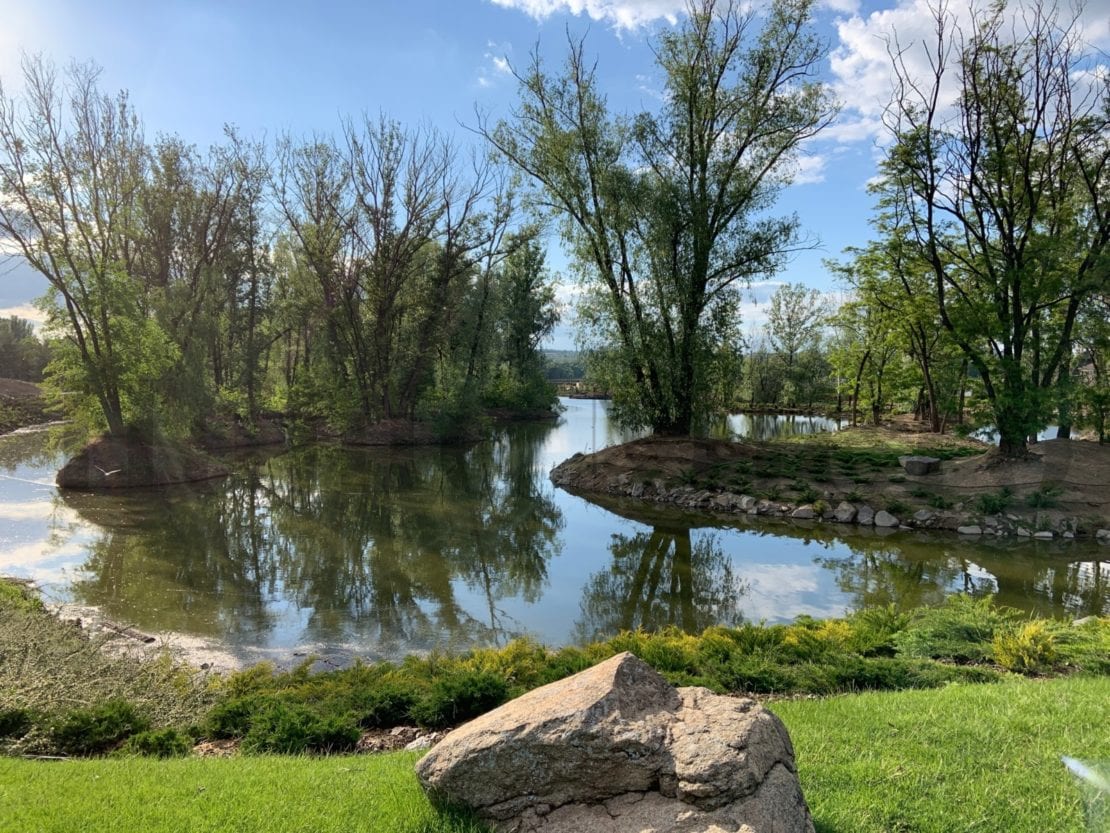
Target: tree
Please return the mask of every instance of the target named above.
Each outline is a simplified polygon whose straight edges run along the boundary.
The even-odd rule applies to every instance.
[[[87,392],[95,399],[111,433],[120,433],[145,400],[149,375],[162,373],[174,358],[164,332],[144,314],[140,290],[129,271],[137,255],[132,235],[139,210],[139,196],[149,160],[140,125],[124,93],[114,97],[101,94],[96,87],[97,70],[89,65],[72,65],[61,83],[53,66],[37,58],[23,60],[26,92],[22,101],[11,98],[0,86],[0,233],[15,246],[22,258],[49,280],[58,305],[51,304],[51,325],[65,334],[65,350],[55,367],[63,368],[73,389]]]
[[[931,76],[923,80],[913,77],[902,50],[891,50],[899,88],[888,113],[888,125],[895,139],[884,164],[885,189],[904,216],[915,255],[928,265],[940,320],[979,374],[1000,436],[999,451],[1005,457],[1025,455],[1027,437],[1045,424],[1051,411],[1051,391],[1071,353],[1075,321],[1085,298],[1108,281],[1106,254],[1110,231],[1110,85],[1086,82],[1093,57],[1085,53],[1077,20],[1061,18],[1056,6],[1035,0],[1010,25],[1004,3],[973,11],[977,22],[966,36],[944,6],[935,9],[936,38],[930,49]],[[954,72],[958,95],[951,109],[944,104],[948,73]]]
[[[481,130],[500,153],[539,185],[538,202],[560,218],[577,266],[591,290],[579,318],[586,322],[588,342],[614,358],[608,364],[615,416],[626,424],[647,425],[660,434],[689,434],[697,416],[715,405],[709,396],[717,360],[733,361],[739,341],[736,325],[739,288],[752,277],[772,274],[799,240],[796,218],[766,216],[777,192],[790,180],[790,166],[800,145],[828,123],[834,112],[828,91],[814,77],[825,50],[808,30],[811,0],[775,1],[757,33],[757,13],[739,2],[692,2],[682,25],[658,38],[655,55],[666,79],[666,100],[658,113],[641,113],[632,119],[610,114],[581,42],[572,43],[563,73],[549,76],[537,54],[519,75],[520,98],[512,119]]]
[[[49,359],[47,345],[36,336],[32,322],[14,315],[0,321],[0,377],[35,382],[41,381],[43,370]]]
[[[800,388],[805,387],[805,381],[813,361],[799,361],[809,353],[814,352],[819,344],[827,313],[825,301],[820,292],[797,283],[780,285],[770,300],[766,330],[768,342],[774,350],[780,354],[784,367],[788,404],[796,404]]]

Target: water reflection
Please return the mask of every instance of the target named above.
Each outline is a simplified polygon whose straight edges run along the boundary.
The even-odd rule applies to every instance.
[[[948,536],[911,537],[900,534],[896,540],[877,540],[864,543],[850,542],[850,554],[819,558],[818,562],[835,573],[837,585],[850,596],[853,609],[888,604],[904,609],[936,604],[952,592],[994,596],[997,602],[1041,616],[1071,616],[1104,615],[1110,611],[1110,563],[1097,559],[1098,553],[1066,545],[1046,545],[1030,542],[1019,544],[1006,540],[984,541],[971,548]]]
[[[789,621],[798,615],[835,616],[855,608],[891,603],[903,608],[935,603],[954,591],[996,595],[1000,602],[1046,616],[1110,614],[1110,549],[1086,542],[967,541],[950,535],[916,535],[728,515],[714,518],[634,501],[589,501],[550,486],[549,468],[579,450],[627,438],[610,427],[604,402],[570,401],[559,425],[515,425],[471,449],[349,449],[323,446],[234,457],[231,478],[199,486],[140,493],[59,496],[51,483],[61,457],[44,434],[0,437],[0,571],[37,579],[50,600],[99,606],[108,617],[154,632],[173,631],[210,638],[244,659],[309,651],[391,658],[407,652],[502,643],[524,633],[551,645],[604,637],[622,628],[675,626],[694,633],[716,622]],[[816,424],[782,418],[783,432]],[[769,415],[757,424],[775,427]]]
[[[548,561],[559,553],[562,516],[549,494],[538,489],[534,458],[550,426],[527,426],[512,437],[466,449],[354,450],[326,447],[298,449],[267,458],[239,460],[232,477],[216,488],[119,497],[63,494],[62,499],[86,520],[105,530],[93,543],[81,577],[72,585],[75,600],[152,629],[169,629],[218,637],[233,643],[360,645],[382,655],[501,642],[526,630],[523,625],[502,613],[499,602],[506,597],[537,600],[546,580]]]
[[[779,414],[730,414],[711,427],[710,436],[727,439],[745,439],[759,441],[766,441],[782,437],[799,436],[839,430],[846,421],[817,415]]]
[[[667,626],[675,626],[689,633],[697,633],[714,624],[738,624],[742,619],[739,602],[745,590],[716,534],[703,534],[693,540],[689,526],[663,524],[647,532],[613,535],[609,545],[612,561],[608,568],[593,574],[585,584],[580,618],[575,626],[575,641],[582,643],[605,638],[619,631],[639,628],[657,630]]]

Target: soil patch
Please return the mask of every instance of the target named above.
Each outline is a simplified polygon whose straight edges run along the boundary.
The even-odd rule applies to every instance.
[[[92,490],[122,489],[166,485],[206,480],[228,475],[228,467],[204,453],[180,444],[146,440],[133,432],[122,436],[105,435],[91,442],[58,472],[56,483],[60,488]]]

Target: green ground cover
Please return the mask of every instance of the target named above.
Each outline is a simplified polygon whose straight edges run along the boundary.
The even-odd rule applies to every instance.
[[[716,691],[773,696],[935,688],[956,682],[994,682],[1012,675],[1110,674],[1110,618],[1092,618],[1079,625],[1067,621],[1031,620],[1015,610],[996,607],[989,598],[952,597],[940,607],[904,612],[889,607],[869,609],[840,620],[801,619],[791,625],[749,624],[734,628],[714,627],[695,637],[675,630],[627,633],[587,646],[550,650],[528,640],[452,656],[410,657],[399,663],[358,664],[345,669],[313,674],[310,662],[284,672],[265,664],[226,676],[208,675],[173,665],[165,655],[141,662],[112,656],[81,631],[48,615],[11,586],[0,595],[0,750],[12,754],[95,755],[137,751],[163,756],[183,754],[200,738],[240,740],[242,750],[254,753],[342,752],[354,748],[363,730],[415,724],[436,729],[457,725],[528,690],[570,675],[624,650],[638,655],[677,685],[703,685]]]
[[[794,740],[803,787],[820,833],[923,833],[961,831],[1081,833],[1086,830],[1081,792],[1058,760],[1064,753],[1094,760],[1110,760],[1110,678],[1076,676],[1049,680],[1013,678],[996,685],[952,685],[933,691],[884,692],[772,703]],[[412,775],[413,753],[374,756],[193,758],[165,761],[146,758],[31,761],[0,757],[0,830],[4,833],[94,831],[194,831],[344,831],[420,831],[424,833],[475,833],[479,828],[461,815],[440,813],[428,804]]]

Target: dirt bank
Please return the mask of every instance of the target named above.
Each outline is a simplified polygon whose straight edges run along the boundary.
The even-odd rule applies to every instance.
[[[201,481],[228,475],[227,467],[206,454],[180,444],[145,439],[135,432],[120,436],[105,435],[94,440],[64,465],[57,475],[56,482],[59,487],[70,489],[98,490],[135,488]]]
[[[960,530],[965,534],[1013,534],[1046,538],[1094,535],[1110,526],[1110,448],[1085,441],[1052,440],[1034,444],[1026,461],[1001,461],[987,447],[968,440],[875,427],[763,444],[689,438],[645,438],[587,455],[578,454],[553,469],[551,479],[557,485],[584,495],[615,495],[709,511],[894,527]],[[913,476],[904,471],[897,457],[914,453],[943,458],[939,472]]]

